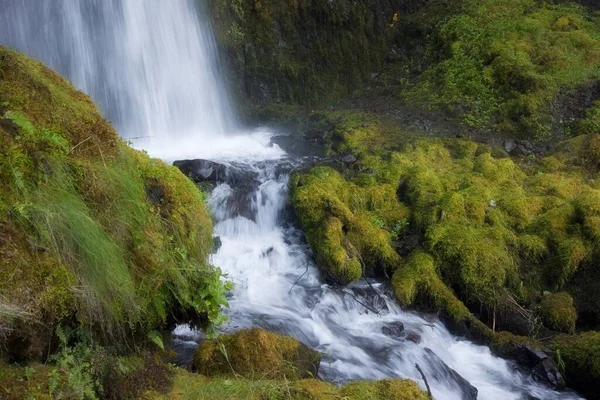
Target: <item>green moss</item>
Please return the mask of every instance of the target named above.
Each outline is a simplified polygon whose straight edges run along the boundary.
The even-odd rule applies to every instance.
[[[557,357],[563,365],[568,385],[579,391],[582,395],[591,396],[597,394],[600,389],[600,332],[587,332],[576,336],[560,336],[554,339],[553,346],[557,354]]]
[[[292,202],[322,269],[326,272],[329,265],[347,266],[353,264],[358,277],[358,265],[349,263],[359,254],[368,270],[377,269],[383,260],[394,273],[393,284],[399,303],[408,306],[425,299],[457,320],[478,325],[466,306],[493,313],[509,296],[527,308],[543,290],[555,291],[578,282],[595,279],[594,264],[598,259],[599,215],[600,198],[596,182],[586,169],[577,164],[577,151],[582,142],[572,140],[562,145],[561,150],[548,159],[523,167],[510,159],[493,157],[491,148],[463,140],[415,139],[397,140],[395,130],[387,131],[378,119],[370,119],[367,125],[359,114],[338,114],[339,120],[331,130],[339,132],[337,148],[359,156],[356,164],[339,172],[320,167],[295,175],[291,182]],[[375,240],[378,256],[369,256],[367,244],[381,233],[391,232],[390,225],[398,217],[403,217],[398,249],[407,260],[386,253],[394,248],[385,245],[385,237]],[[569,288],[577,304],[596,304],[597,293]],[[401,245],[405,238],[420,239],[419,247],[406,249]],[[322,255],[336,254],[338,262],[324,262]],[[324,232],[335,232],[335,241],[322,239]],[[488,336],[485,326],[477,326],[480,334]],[[350,280],[343,276],[336,281],[346,283]],[[389,137],[388,147],[382,146]]]
[[[562,293],[550,294],[545,294],[540,305],[540,313],[543,322],[548,328],[562,332],[569,333],[574,333],[577,317],[577,313],[574,306],[572,297],[567,292],[560,292]]]
[[[204,341],[196,352],[194,358],[194,368],[202,374],[210,376],[220,376],[227,375],[252,379],[291,379],[291,380],[315,377],[318,371],[321,355],[293,338],[286,336],[280,336],[261,329],[256,328],[242,331],[235,334],[221,336],[214,341]]]
[[[77,91],[65,80],[35,61],[0,46],[0,214],[0,273],[7,278],[0,283],[0,300],[15,310],[27,310],[26,319],[23,314],[0,321],[0,326],[15,327],[7,340],[18,340],[24,347],[11,346],[10,357],[39,357],[46,354],[46,347],[52,343],[56,327],[62,325],[85,325],[91,328],[93,337],[126,347],[127,342],[136,337],[146,338],[148,332],[162,329],[170,315],[200,323],[220,323],[223,318],[219,307],[227,302],[220,271],[206,263],[211,246],[212,221],[205,204],[205,196],[175,168],[128,148],[86,95]]]
[[[600,33],[597,15],[587,12],[585,8],[573,3],[556,5],[549,2],[536,2],[532,0],[465,0],[437,11],[439,1],[426,5],[420,12],[404,20],[405,29],[422,35],[413,35],[407,43],[427,46],[425,68],[417,71],[423,73],[415,80],[410,80],[400,95],[408,101],[446,109],[471,127],[495,127],[523,137],[546,138],[550,135],[553,122],[552,103],[560,90],[566,91],[598,78],[597,64],[600,56]],[[593,125],[594,117],[590,115],[588,126]],[[422,53],[415,52],[412,57],[422,57]],[[424,65],[417,61],[411,64]]]
[[[171,399],[180,400],[202,399],[207,400],[334,400],[338,399],[359,400],[410,400],[427,399],[427,395],[421,391],[415,382],[406,380],[387,380],[376,382],[355,382],[341,388],[315,379],[309,379],[296,381],[280,380],[257,380],[213,378],[209,379],[177,369],[175,382],[169,393],[165,395],[150,393],[149,398],[153,400]]]
[[[384,380],[377,382],[358,382],[352,383],[342,388],[341,392],[342,396],[346,396],[350,399],[378,399],[401,400],[411,400],[428,399],[427,395],[421,391],[417,384],[413,381],[407,380]]]
[[[360,278],[366,265],[373,269],[380,271],[394,269],[399,258],[391,246],[390,233],[396,224],[407,217],[406,209],[397,202],[394,187],[387,184],[376,184],[369,185],[362,181],[360,186],[356,184],[347,184],[339,173],[330,168],[316,168],[307,175],[294,175],[291,181],[292,195],[292,202],[309,241],[317,257],[317,262],[322,271],[335,282],[345,285]]]

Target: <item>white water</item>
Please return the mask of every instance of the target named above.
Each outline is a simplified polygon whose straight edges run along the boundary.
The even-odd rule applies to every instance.
[[[428,355],[427,348],[479,390],[479,399],[524,399],[528,398],[551,399],[580,398],[573,394],[552,391],[520,373],[512,363],[493,356],[488,348],[455,338],[435,317],[427,319],[417,313],[403,311],[387,294],[384,284],[374,283],[376,295],[364,281],[347,288],[335,288],[323,282],[298,229],[291,224],[287,211],[288,170],[297,162],[288,158],[275,146],[268,149],[270,161],[246,159],[242,164],[244,143],[232,141],[229,148],[241,151],[235,167],[256,172],[259,183],[251,197],[252,220],[233,213],[227,206],[232,198],[247,198],[242,189],[221,184],[213,192],[209,202],[216,221],[215,234],[221,237],[222,245],[211,261],[226,272],[235,285],[227,312],[231,319],[224,332],[257,326],[293,336],[324,354],[319,376],[329,381],[341,383],[351,380],[373,380],[393,377],[413,379],[426,388],[414,364],[419,363],[427,376],[435,399],[460,399],[463,394],[453,378],[435,373],[441,365]],[[420,334],[422,341],[418,343],[390,338],[382,333],[382,327],[398,321],[402,322],[406,330]],[[176,334],[183,338],[193,334],[181,326]]]
[[[192,136],[198,141],[221,135],[234,128],[231,109],[217,74],[218,69],[214,38],[206,22],[200,20],[202,13],[195,0],[0,0],[0,44],[14,47],[44,62],[68,78],[80,89],[91,95],[122,135],[127,138],[152,137],[163,143]]]
[[[189,0],[0,0],[0,41],[40,59],[70,78],[77,86],[91,95],[125,137],[144,137],[136,145],[165,160],[202,157],[225,162],[255,173],[259,185],[252,190],[220,184],[209,201],[217,223],[215,229],[223,244],[212,261],[223,269],[236,284],[227,312],[232,320],[224,329],[230,331],[251,326],[260,326],[297,337],[323,354],[320,377],[334,382],[392,377],[406,377],[422,383],[414,366],[417,362],[429,378],[436,399],[456,399],[462,396],[454,378],[439,374],[440,362],[432,359],[426,349],[430,349],[442,360],[478,389],[480,399],[519,399],[529,395],[544,399],[577,398],[573,395],[554,392],[521,375],[510,363],[491,355],[489,349],[453,337],[439,321],[401,310],[385,292],[383,284],[374,283],[376,295],[363,282],[344,289],[331,287],[323,283],[297,228],[292,225],[286,212],[288,170],[299,161],[289,159],[280,148],[269,145],[269,133],[264,131],[226,136],[225,132],[235,130],[230,108],[218,82],[213,38]],[[390,338],[382,333],[382,325],[402,321],[407,329],[422,337],[420,344]],[[252,219],[233,213],[229,205],[232,201],[248,201]],[[184,336],[191,334],[181,327],[176,333]]]

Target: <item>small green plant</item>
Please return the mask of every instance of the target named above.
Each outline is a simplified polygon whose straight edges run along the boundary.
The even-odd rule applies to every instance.
[[[385,229],[385,222],[381,218],[374,216],[371,220],[374,225],[381,229]]]
[[[405,234],[408,229],[409,225],[409,223],[408,219],[405,219],[398,221],[393,227],[390,232],[390,237],[391,235],[392,240],[397,240],[404,234]]]

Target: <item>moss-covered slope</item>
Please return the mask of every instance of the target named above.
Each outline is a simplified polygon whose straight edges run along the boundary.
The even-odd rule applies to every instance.
[[[361,277],[364,268],[394,274],[393,282],[399,301],[410,305],[423,294],[434,299],[447,298],[452,292],[469,305],[482,305],[491,312],[508,307],[515,301],[528,308],[536,303],[543,290],[554,291],[567,288],[575,298],[576,308],[590,312],[588,323],[597,324],[600,320],[589,304],[597,300],[597,293],[576,283],[585,280],[595,280],[598,249],[598,210],[600,190],[591,170],[586,168],[581,155],[587,148],[581,140],[564,144],[564,151],[522,167],[511,159],[493,154],[491,148],[468,141],[419,139],[397,144],[398,151],[387,150],[380,142],[394,143],[394,137],[382,124],[371,118],[368,123],[361,123],[361,117],[343,117],[339,128],[342,142],[336,148],[358,155],[358,163],[340,168],[342,173],[325,166],[295,175],[291,182],[293,205],[324,273],[338,283],[345,284]],[[549,296],[543,304],[543,319],[556,329],[571,331],[576,318],[570,310],[570,296]],[[567,315],[558,317],[548,310],[564,299]]]
[[[144,338],[155,330],[160,330],[170,320],[220,322],[219,306],[226,301],[219,271],[206,263],[211,244],[212,222],[204,203],[204,195],[176,169],[130,148],[125,144],[87,96],[73,88],[67,81],[39,63],[4,47],[0,47],[0,277],[0,353],[7,353],[12,358],[46,356],[54,343],[54,333],[57,326],[86,327],[96,339],[118,345],[130,344],[136,336]]]

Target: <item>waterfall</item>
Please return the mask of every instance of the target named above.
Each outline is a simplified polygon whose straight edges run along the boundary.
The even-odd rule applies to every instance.
[[[99,105],[104,114],[115,124],[121,135],[127,138],[151,137],[165,141],[173,141],[185,137],[204,138],[222,135],[234,127],[231,109],[219,78],[215,42],[208,23],[200,20],[203,13],[198,4],[192,0],[0,0],[0,43],[13,47],[45,63],[71,80],[78,88],[91,96]]]
[[[287,211],[287,185],[290,171],[303,163],[271,143],[271,132],[265,131],[234,135],[224,135],[235,128],[235,121],[218,77],[214,39],[206,22],[198,18],[202,13],[191,0],[0,0],[0,43],[14,47],[44,62],[72,80],[75,85],[92,96],[126,138],[155,137],[159,144],[148,142],[140,145],[153,155],[168,160],[201,157],[217,161],[236,171],[236,176],[249,176],[242,182],[219,182],[209,200],[222,246],[211,259],[236,283],[227,312],[231,319],[224,332],[252,326],[259,326],[297,338],[323,353],[320,378],[338,383],[361,379],[408,378],[424,383],[414,366],[419,363],[430,381],[435,398],[448,400],[473,398],[472,387],[477,388],[480,399],[579,399],[575,393],[555,392],[522,373],[510,362],[493,356],[488,348],[454,337],[438,319],[402,310],[388,294],[383,282],[362,282],[343,288],[326,284],[312,260],[310,251]],[[184,339],[195,334],[181,327],[175,332]]]

